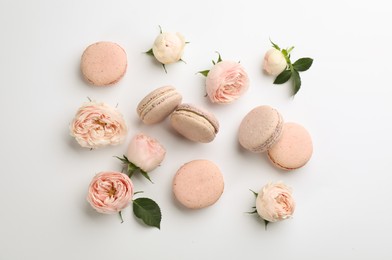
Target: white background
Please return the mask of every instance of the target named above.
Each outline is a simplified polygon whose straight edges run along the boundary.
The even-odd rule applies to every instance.
[[[0,109],[1,117],[0,140],[1,164],[0,197],[0,259],[284,259],[391,259],[392,219],[391,97],[391,31],[392,17],[389,1],[197,1],[189,2],[177,0],[155,1],[100,1],[0,0],[0,88]],[[125,221],[121,224],[117,215],[105,215],[95,212],[86,201],[87,188],[93,176],[102,170],[121,170],[121,165],[113,156],[125,153],[130,138],[140,130],[158,139],[167,148],[167,155],[161,166],[150,174],[154,184],[140,177],[133,178],[135,188],[159,203],[163,214],[161,230],[144,226],[132,213],[130,208],[123,211]],[[314,152],[312,159],[304,168],[291,172],[283,172],[272,167],[265,155],[252,154],[240,148],[237,139],[238,126],[246,113],[257,105],[272,105],[283,114],[285,120],[303,124],[313,136]],[[150,91],[166,84],[174,85],[182,93],[184,102],[196,104],[212,111],[220,121],[221,129],[215,140],[207,145],[186,141],[173,131],[167,121],[153,126],[141,125],[135,111],[137,103]],[[78,108],[88,97],[115,106],[123,113],[129,128],[127,142],[122,145],[90,151],[79,146],[69,134],[69,124]],[[220,200],[211,207],[196,211],[184,209],[173,198],[171,190],[172,178],[180,165],[194,159],[209,159],[221,167],[225,180],[225,190]],[[127,52],[129,65],[126,75],[117,85],[105,88],[93,87],[85,83],[80,74],[80,55],[89,44],[102,40],[118,42]],[[240,61],[248,72],[251,82],[250,89],[242,98],[229,105],[213,105],[205,97],[204,78],[195,72],[210,68],[217,55],[218,50],[224,59]],[[269,225],[267,231],[256,215],[245,214],[255,203],[250,189],[258,191],[267,181],[283,181],[293,188],[297,206],[293,219]],[[291,58],[312,57],[315,62],[309,71],[301,73],[303,86],[295,98],[290,98],[291,84],[273,85],[273,78],[261,72],[263,54],[270,48],[269,37],[282,47],[295,46]],[[166,31],[182,32],[188,42],[183,59],[187,62],[168,65],[166,75],[161,66],[143,52],[148,50],[159,31],[159,25]]]

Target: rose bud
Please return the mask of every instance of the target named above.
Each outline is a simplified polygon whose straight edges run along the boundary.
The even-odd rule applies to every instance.
[[[135,135],[131,141],[128,148],[127,156],[127,160],[143,171],[147,173],[155,169],[163,160],[165,156],[166,152],[165,148],[155,139],[144,134],[144,133],[140,133]]]
[[[267,52],[264,57],[263,69],[270,75],[276,76],[278,75],[285,70],[287,66],[287,62],[283,54],[278,50],[274,48],[267,51]]]
[[[264,186],[257,196],[256,201],[256,209],[258,214],[265,220],[269,222],[275,222],[283,220],[291,217],[294,211],[295,207],[295,203],[292,197],[292,192],[289,187],[282,183],[278,182],[279,183],[270,183]]]
[[[119,212],[125,208],[131,203],[133,195],[133,185],[130,179],[127,175],[120,172],[113,172],[110,171],[106,172],[101,172],[96,175],[92,180],[89,187],[88,193],[87,200],[94,209],[101,213],[109,214],[113,214]]]
[[[246,92],[249,86],[249,80],[248,76],[243,67],[240,63],[232,61],[220,61],[214,65],[207,75],[206,82],[206,91],[209,98],[211,102],[215,103],[224,104],[230,103],[237,99]]]
[[[161,32],[157,37],[154,42],[152,49],[152,53],[159,62],[163,64],[168,64],[176,62],[180,60],[183,54],[185,45],[186,44],[184,36],[179,33]]]
[[[73,120],[70,125],[70,133],[82,147],[93,148],[98,148],[110,145],[118,145],[124,141],[127,133],[127,127],[122,115],[118,110],[104,103],[92,101],[84,104],[79,108]]]

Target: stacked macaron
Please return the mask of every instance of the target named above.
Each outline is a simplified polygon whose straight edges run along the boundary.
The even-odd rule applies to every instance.
[[[304,127],[296,123],[285,123],[281,114],[274,108],[265,105],[256,107],[249,112],[243,119],[239,128],[238,137],[239,143],[247,150],[256,153],[260,153],[267,152],[269,158],[273,165],[281,169],[288,170],[292,170],[297,169],[305,165],[311,158],[313,150],[312,140],[310,135]]]
[[[172,127],[182,136],[192,141],[202,143],[208,143],[214,140],[219,130],[219,123],[216,117],[210,112],[203,108],[190,104],[182,103],[182,96],[173,86],[164,86],[154,90],[145,96],[140,102],[137,107],[137,113],[140,119],[146,124],[154,124],[162,121],[166,118],[170,116],[170,122]]]

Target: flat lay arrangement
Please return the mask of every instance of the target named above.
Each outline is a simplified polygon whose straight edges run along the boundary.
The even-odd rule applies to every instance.
[[[27,259],[57,260],[82,259],[184,259],[188,260],[241,259],[371,259],[390,260],[392,256],[389,244],[392,239],[391,173],[392,169],[390,148],[392,144],[390,115],[392,93],[389,81],[392,37],[388,34],[392,18],[388,1],[353,1],[317,2],[304,0],[292,1],[161,1],[87,0],[83,1],[3,0],[0,4],[0,27],[3,41],[0,50],[1,92],[0,101],[2,124],[0,132],[2,161],[0,235],[0,259],[22,260]]]
[[[98,212],[108,214],[118,213],[123,221],[122,210],[133,203],[133,213],[146,224],[160,228],[162,217],[161,209],[155,201],[145,197],[133,200],[134,188],[131,179],[134,172],[139,172],[151,182],[148,172],[153,170],[162,163],[166,153],[165,148],[155,139],[140,133],[131,140],[127,156],[117,157],[123,163],[125,174],[116,172],[101,172],[94,177],[90,185],[87,200]],[[240,123],[238,134],[238,140],[242,147],[254,153],[267,152],[269,158],[276,167],[287,170],[294,170],[303,166],[310,160],[313,149],[311,137],[304,127],[295,123],[285,123],[283,117],[278,110],[267,105],[260,105],[249,112]],[[213,113],[202,107],[188,103],[183,103],[182,94],[174,87],[169,85],[157,88],[146,95],[135,108],[136,116],[146,125],[158,124],[169,117],[171,126],[181,136],[193,142],[202,143],[212,143],[219,132],[219,121]],[[79,108],[70,127],[70,133],[82,147],[93,149],[101,148],[108,145],[117,145],[123,142],[127,133],[127,127],[122,115],[117,109],[102,103],[91,101]],[[173,179],[173,195],[185,208],[198,209],[210,206],[217,202],[224,190],[224,176],[217,165],[208,160],[195,159],[183,165],[177,172]],[[86,82],[95,86],[105,86],[114,85],[126,74],[127,64],[126,52],[117,43],[103,41],[88,45],[81,57],[81,70]],[[198,72],[206,77],[206,92],[210,102],[227,105],[240,98],[249,89],[251,80],[240,62],[224,60],[219,52],[217,61],[212,61],[213,65],[211,69]],[[292,77],[294,84],[294,96],[301,86],[298,71],[304,71],[310,68],[313,62],[312,58],[302,58],[292,64],[290,60],[290,53],[293,48],[283,49],[271,41],[274,48],[264,54],[263,69],[266,73],[277,77],[274,83],[282,84]],[[268,223],[283,220],[291,217],[294,211],[294,201],[288,188],[283,184],[267,184],[257,196],[256,205],[258,215]],[[180,33],[162,32],[161,28],[152,48],[146,53],[156,58],[168,74],[166,65],[180,61],[186,44],[185,37]]]

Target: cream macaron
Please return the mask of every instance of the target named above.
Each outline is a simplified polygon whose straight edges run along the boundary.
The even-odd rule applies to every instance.
[[[311,157],[313,152],[313,148],[312,139],[308,131],[302,126],[296,123],[289,122],[291,123],[285,123],[283,127],[283,132],[280,139],[270,148],[268,152],[268,156],[272,163],[277,167],[286,170],[292,170],[297,169],[305,165],[309,161]]]
[[[263,105],[254,108],[245,116],[240,124],[238,135],[238,139],[241,146],[250,151],[256,153],[261,153],[267,151],[279,138],[281,134],[283,125],[283,117],[276,109],[269,106]]]
[[[219,123],[217,119],[213,114],[202,108],[189,104],[180,104],[174,111],[171,115],[170,120],[172,127],[180,134],[191,141],[203,143],[208,143],[214,140],[219,130]]]
[[[101,41],[90,45],[85,49],[82,55],[81,62],[81,70],[84,77],[90,84],[97,86],[105,86],[112,85],[118,82],[124,75],[126,71],[127,67],[127,57],[126,53],[122,47],[116,43],[110,42]]]
[[[224,179],[220,170],[216,164],[208,160],[193,160],[181,166],[174,176],[172,187],[175,198],[184,206],[191,209],[201,209],[210,206],[218,201],[224,190]]]
[[[172,86],[164,86],[154,90],[144,97],[140,102],[137,107],[137,113],[140,119],[146,124],[154,124],[164,120],[168,116],[172,113],[181,102],[182,100],[182,95]]]

